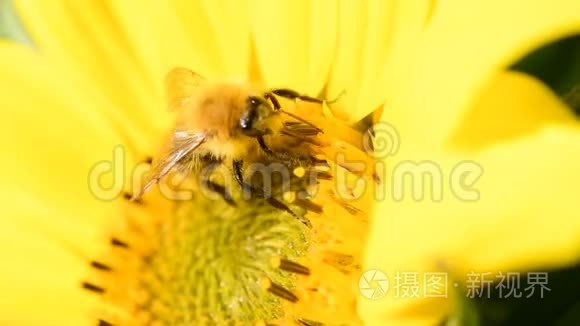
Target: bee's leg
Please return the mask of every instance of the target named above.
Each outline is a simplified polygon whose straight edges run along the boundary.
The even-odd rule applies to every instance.
[[[274,110],[277,111],[281,110],[281,106],[279,102],[275,96],[271,92],[267,92],[264,94],[264,98],[268,100],[272,103]]]
[[[319,133],[323,133],[323,130],[317,127],[313,124],[292,113],[282,110],[281,105],[274,94],[281,96],[285,92],[298,97],[289,97],[292,98],[301,98],[299,94],[293,90],[283,89],[277,89],[267,93],[263,96],[270,101],[276,111],[282,112],[306,124],[308,132],[311,135],[315,135]],[[290,162],[298,160],[307,164],[311,165],[323,163],[326,164],[326,161],[322,161],[312,157],[293,157],[285,153],[277,153],[271,150],[265,141],[263,135],[260,135],[256,137],[260,147],[264,153],[277,159],[283,161]],[[322,102],[316,98],[315,100]]]
[[[275,198],[271,197],[265,198],[265,194],[259,189],[253,187],[249,184],[245,183],[242,170],[243,164],[243,160],[233,160],[233,169],[234,177],[241,187],[242,187],[243,191],[247,191],[251,193],[255,193],[266,200],[272,207],[288,212],[290,214],[306,226],[311,227],[309,221],[302,218],[292,211],[287,205]]]
[[[222,196],[223,199],[230,205],[235,207],[237,205],[236,204],[231,195],[224,186],[218,184],[210,180],[208,179],[210,178],[205,178],[203,181],[203,185],[209,190],[214,192]]]
[[[232,196],[225,186],[221,185],[210,180],[210,177],[217,164],[221,164],[221,161],[217,161],[215,160],[209,159],[209,165],[207,165],[206,170],[201,175],[202,186],[211,191],[221,195],[224,200],[229,204],[233,206],[237,206]]]
[[[344,93],[344,91],[339,94],[335,99],[331,100],[324,100],[307,95],[299,93],[291,89],[279,88],[281,89],[274,89],[266,93],[265,97],[273,102],[274,107],[276,108],[276,104],[277,100],[272,100],[272,94],[282,97],[295,100],[298,99],[308,102],[318,103],[320,104],[324,102],[331,104],[337,101]],[[277,103],[279,108],[279,103]]]
[[[295,100],[298,99],[309,102],[317,103],[321,103],[324,101],[317,98],[302,94],[290,89],[274,89],[269,92],[278,96],[286,98]]]
[[[300,99],[311,102],[322,103],[322,100],[317,99],[312,97],[300,94],[292,90],[286,89],[276,89],[271,91],[264,94],[264,98],[271,102],[274,110],[288,115],[299,121],[300,121],[310,126],[315,129],[317,133],[323,133],[323,130],[315,126],[315,125],[308,121],[286,110],[283,110],[280,104],[275,95],[292,99]]]
[[[261,198],[266,198],[266,196],[262,190],[251,185],[245,182],[243,175],[243,160],[234,160],[232,168],[233,168],[234,177],[239,185],[240,185],[243,191],[248,193],[253,194]]]
[[[243,168],[243,161],[241,160],[234,160],[233,163],[232,167],[234,175],[234,177],[239,185],[240,185],[243,191],[251,194],[254,192],[259,192],[259,190],[254,188],[250,185],[246,183],[245,183],[242,170]]]
[[[243,160],[233,160],[233,169],[234,177],[238,183],[242,188],[243,191],[252,194],[256,194],[258,197],[270,200],[270,198],[266,198],[266,195],[261,189],[253,187],[253,186],[245,182],[243,175]]]
[[[312,225],[309,220],[299,216],[287,206],[287,205],[273,197],[270,197],[265,200],[271,205],[271,206],[280,210],[287,212],[304,225],[309,228],[312,228]]]
[[[260,147],[264,153],[279,160],[284,161],[291,161],[291,157],[285,153],[281,152],[281,153],[274,152],[266,143],[263,136],[257,136],[256,138]]]
[[[264,153],[281,161],[289,163],[294,163],[299,162],[303,164],[310,165],[316,165],[327,164],[326,160],[321,160],[314,157],[308,156],[309,157],[301,156],[293,156],[283,152],[276,152],[271,149],[266,143],[262,135],[256,138],[260,147]]]

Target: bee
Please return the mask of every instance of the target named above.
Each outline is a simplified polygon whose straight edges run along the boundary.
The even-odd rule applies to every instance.
[[[213,83],[187,68],[176,68],[168,73],[165,81],[169,110],[176,112],[176,122],[162,154],[154,163],[143,185],[133,197],[134,201],[140,199],[151,187],[159,182],[170,172],[177,171],[191,170],[207,163],[219,163],[226,162],[231,165],[234,178],[243,190],[259,195],[263,193],[245,181],[243,172],[244,160],[255,161],[265,156],[282,161],[300,164],[317,162],[304,150],[294,149],[291,153],[287,147],[276,139],[278,134],[292,134],[289,129],[298,130],[303,134],[314,135],[324,132],[313,124],[282,108],[277,97],[317,103],[324,103],[319,99],[302,94],[289,89],[276,89],[264,91],[246,83],[226,82]],[[201,182],[210,190],[220,194],[229,204],[236,205],[226,188],[207,179]],[[273,206],[291,212],[286,205],[274,198],[266,198]],[[266,141],[267,136],[272,139],[271,144]]]

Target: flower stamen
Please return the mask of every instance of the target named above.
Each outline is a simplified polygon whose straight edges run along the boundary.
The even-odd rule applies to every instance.
[[[95,268],[95,269],[103,271],[110,272],[112,271],[112,267],[103,263],[96,261],[91,261],[91,267]]]
[[[105,288],[102,287],[89,282],[83,282],[82,284],[82,288],[95,293],[99,294],[103,294],[106,292]]]
[[[113,237],[112,237],[110,241],[110,244],[115,247],[119,247],[121,248],[128,249],[130,248],[128,243],[117,238]]]
[[[275,264],[276,262],[276,266],[282,270],[298,274],[305,275],[310,275],[310,269],[307,267],[295,262],[285,259],[281,259],[277,258]]]
[[[294,303],[298,302],[298,298],[295,294],[290,291],[266,278],[263,282],[263,287],[269,292],[283,299],[291,302]]]
[[[313,213],[318,214],[323,214],[323,207],[309,200],[300,198],[296,198],[293,203],[294,204]]]

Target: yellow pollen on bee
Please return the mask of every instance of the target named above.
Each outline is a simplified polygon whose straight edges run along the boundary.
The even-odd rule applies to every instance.
[[[284,201],[288,203],[293,203],[296,199],[296,192],[294,191],[288,191],[284,193],[283,196]]]
[[[293,171],[293,173],[296,177],[301,178],[306,174],[306,171],[304,167],[296,167]]]

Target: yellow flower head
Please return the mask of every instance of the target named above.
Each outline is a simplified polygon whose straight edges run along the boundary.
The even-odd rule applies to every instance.
[[[32,49],[6,41],[0,42],[1,124],[3,210],[1,236],[3,269],[0,273],[0,321],[9,324],[205,324],[403,324],[436,324],[448,319],[461,304],[452,282],[464,285],[470,273],[543,269],[573,264],[580,257],[580,221],[571,208],[580,176],[575,170],[580,156],[578,123],[567,107],[541,83],[524,74],[507,71],[506,67],[537,47],[580,31],[580,2],[572,0],[488,2],[444,1],[154,1],[24,1],[13,1],[34,45]],[[189,201],[171,201],[155,190],[136,203],[127,200],[134,187],[131,177],[118,184],[116,173],[126,176],[146,166],[147,156],[157,157],[173,123],[164,94],[164,78],[173,67],[186,67],[213,81],[234,79],[269,89],[290,88],[313,97],[339,100],[331,105],[280,100],[284,108],[320,127],[325,133],[313,138],[306,152],[329,163],[330,169],[308,166],[290,170],[290,190],[274,180],[277,203],[257,199],[243,200],[241,190],[232,193],[237,205],[197,195],[204,190],[186,180],[180,187],[196,190]],[[445,297],[409,296],[402,299],[379,278],[366,283],[378,271],[392,282],[404,272],[417,274],[446,276]],[[405,192],[404,177],[425,171],[431,176],[430,192]],[[358,173],[336,157],[340,155],[372,167],[374,173]],[[375,153],[365,153],[365,130],[375,122]],[[318,174],[315,194],[306,180],[313,170]],[[354,200],[344,194],[362,184],[364,191]],[[386,290],[368,294],[367,288]]]

